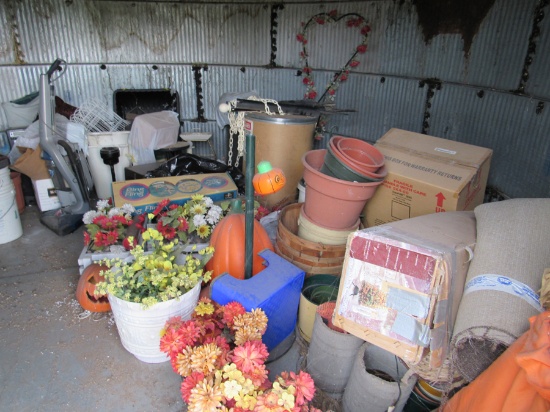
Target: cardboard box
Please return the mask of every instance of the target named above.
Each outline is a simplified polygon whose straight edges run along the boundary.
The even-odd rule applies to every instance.
[[[112,186],[115,206],[119,207],[126,203],[133,205],[138,213],[147,213],[152,212],[160,201],[168,197],[172,203],[185,204],[194,194],[202,194],[211,198],[215,201],[237,198],[238,192],[237,187],[228,173],[213,173],[211,174],[203,174],[176,176],[132,180],[113,182]]]
[[[490,149],[393,128],[377,141],[375,145],[384,155],[388,174],[385,180],[365,206],[363,221],[366,228],[390,222],[437,212],[472,210],[483,202],[492,153]]]
[[[366,229],[352,233],[348,239],[346,253],[333,320],[334,324],[349,332],[398,356],[410,365],[415,365],[428,355],[430,368],[440,368],[449,352],[451,336],[466,277],[476,240],[476,224],[474,211],[435,213]]]
[[[33,180],[33,185],[36,199],[39,209],[43,212],[60,208],[61,204],[54,186],[52,179],[42,179],[38,180]]]

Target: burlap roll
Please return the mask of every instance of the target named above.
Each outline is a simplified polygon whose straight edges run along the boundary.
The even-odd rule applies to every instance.
[[[472,381],[484,370],[512,343],[529,328],[528,318],[539,313],[533,295],[540,289],[542,275],[546,267],[550,267],[550,199],[514,199],[480,205],[475,210],[477,229],[477,242],[474,256],[468,271],[465,291],[460,304],[453,332],[452,347],[452,358],[454,364],[462,376],[468,381]],[[482,275],[488,275],[483,280]]]

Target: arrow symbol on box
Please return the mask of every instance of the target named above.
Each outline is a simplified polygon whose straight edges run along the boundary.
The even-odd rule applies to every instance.
[[[437,198],[437,206],[439,207],[443,207],[443,201],[446,199],[444,195],[440,192],[434,196]]]

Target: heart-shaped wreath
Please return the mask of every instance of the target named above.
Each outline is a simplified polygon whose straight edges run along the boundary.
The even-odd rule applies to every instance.
[[[349,59],[339,71],[337,71],[327,85],[318,102],[322,103],[328,100],[333,102],[337,90],[342,82],[346,81],[351,70],[359,65],[358,54],[364,54],[367,50],[367,43],[368,35],[371,30],[369,25],[364,17],[356,13],[347,13],[339,16],[337,10],[333,10],[327,13],[320,13],[310,18],[307,23],[302,23],[302,29],[297,36],[297,41],[302,44],[302,50],[300,53],[300,59],[303,63],[301,74],[303,78],[303,82],[306,86],[305,99],[314,100],[318,97],[316,86],[313,77],[313,69],[309,66],[307,45],[308,41],[307,36],[308,29],[316,25],[324,25],[328,23],[336,23],[346,18],[346,26],[350,28],[356,28],[360,31],[361,37],[361,42],[357,45]],[[327,121],[326,116],[321,116],[317,125],[316,139],[320,139],[322,132],[324,132]]]

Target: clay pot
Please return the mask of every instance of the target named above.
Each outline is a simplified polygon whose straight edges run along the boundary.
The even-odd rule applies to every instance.
[[[342,163],[348,168],[352,170],[362,178],[367,180],[376,181],[384,179],[387,175],[387,171],[384,165],[385,161],[383,154],[379,152],[382,160],[379,168],[373,171],[368,167],[362,167],[361,164],[347,156],[337,147],[346,139],[358,140],[359,139],[347,138],[340,136],[334,136],[329,140],[328,149],[336,159]],[[372,148],[378,151],[373,145]],[[359,141],[363,143],[367,142]],[[374,153],[372,157],[375,157]],[[330,171],[329,175],[332,175]],[[337,175],[332,177],[338,177]]]
[[[349,159],[337,156],[332,148],[329,146],[323,165],[320,171],[325,174],[340,179],[355,182],[374,182],[382,180],[385,176],[385,174],[381,174],[377,172],[363,171],[359,170],[359,167],[352,163]],[[343,156],[340,152],[338,156]]]
[[[304,211],[312,221],[321,226],[332,229],[345,229],[355,224],[366,203],[374,194],[377,188],[382,182],[355,182],[338,179],[327,175],[320,171],[324,163],[327,149],[308,151],[302,158],[304,166],[304,177],[307,187],[304,206]]]
[[[357,164],[361,171],[375,172],[384,165],[385,158],[383,154],[374,146],[362,140],[354,138],[341,138],[336,144],[338,151],[345,157],[353,163]]]

